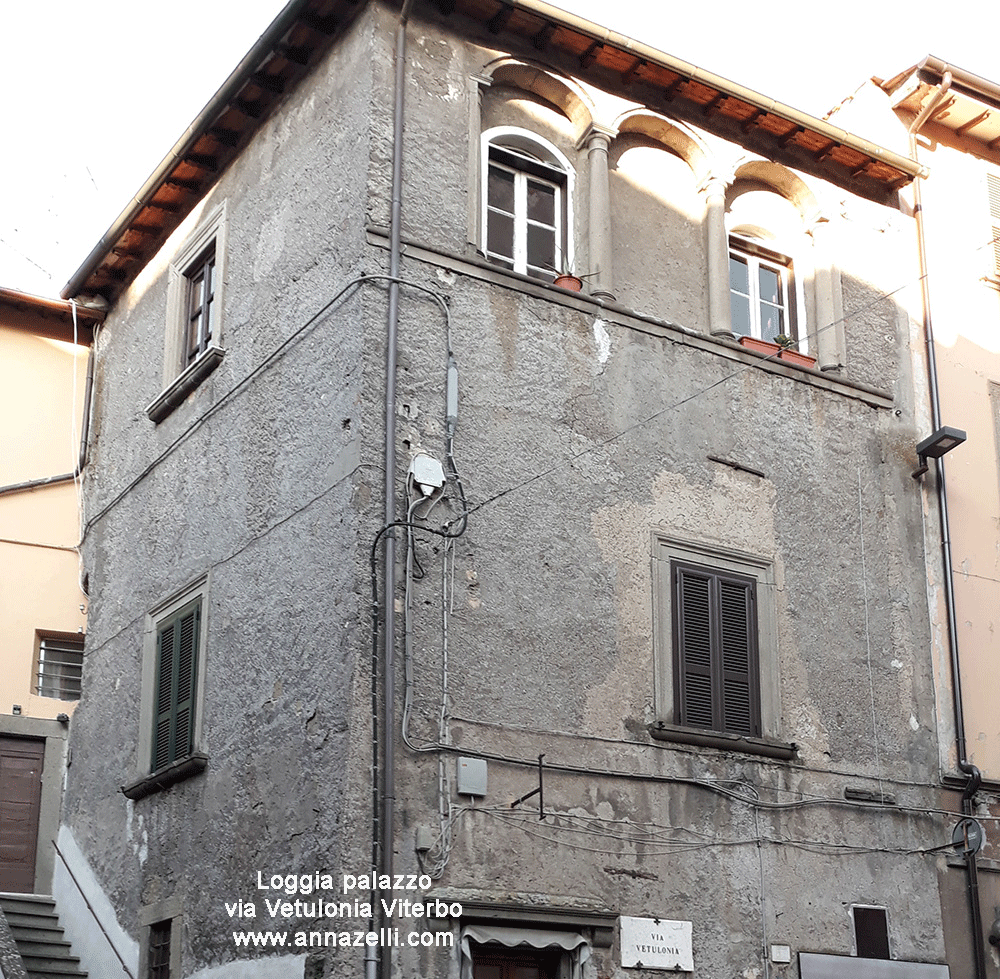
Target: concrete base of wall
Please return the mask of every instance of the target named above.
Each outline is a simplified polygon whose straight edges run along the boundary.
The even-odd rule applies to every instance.
[[[57,853],[53,875],[53,895],[60,921],[67,940],[71,942],[74,954],[80,958],[82,968],[92,976],[99,976],[103,979],[133,979],[138,975],[139,945],[120,926],[113,908],[67,826],[63,825],[59,830],[57,841],[62,860]],[[129,971],[122,964],[123,959]]]
[[[232,962],[203,969],[192,975],[189,979],[297,979],[304,975],[306,955],[284,956],[262,959]]]

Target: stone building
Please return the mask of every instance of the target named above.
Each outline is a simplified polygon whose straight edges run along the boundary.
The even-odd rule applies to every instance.
[[[539,2],[294,0],[262,37],[67,285],[65,297],[102,298],[111,306],[99,338],[84,545],[91,601],[84,696],[75,719],[61,843],[78,885],[56,880],[79,954],[99,975],[200,976],[645,977],[669,970],[710,977],[947,977],[940,879],[957,814],[942,805],[942,764],[915,445],[930,424],[911,347],[920,336],[917,264],[909,186],[922,169],[913,159]]]

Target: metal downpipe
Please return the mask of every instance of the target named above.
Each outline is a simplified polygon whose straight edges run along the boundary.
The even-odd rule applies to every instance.
[[[981,772],[968,760],[958,642],[958,632],[955,602],[947,490],[943,458],[934,460],[941,539],[942,566],[949,644],[957,759],[957,767],[968,779],[962,796],[962,811],[967,817],[972,815],[972,800],[981,783]],[[927,358],[930,405],[932,414],[931,430],[936,431],[941,425],[940,399],[932,318],[921,182],[918,178],[914,183],[914,214],[916,225],[924,323],[924,336]],[[976,855],[972,853],[965,853],[976,979],[986,979],[986,965]],[[951,72],[945,70],[940,86],[908,129],[910,157],[916,161],[918,157],[917,132],[941,103],[953,83]]]
[[[390,242],[390,277],[386,347],[384,524],[389,525],[395,521],[396,417],[397,348],[400,286],[398,281],[401,255],[401,215],[404,97],[406,44],[406,30],[412,0],[404,0],[396,32]],[[393,877],[394,805],[395,785],[394,712],[395,572],[396,552],[394,535],[391,531],[386,538],[383,597],[384,645],[384,745],[382,781],[382,818],[380,824],[381,873]],[[391,953],[387,946],[380,950],[378,969],[382,979],[391,978]],[[382,919],[385,927],[392,928],[392,917],[386,914]]]

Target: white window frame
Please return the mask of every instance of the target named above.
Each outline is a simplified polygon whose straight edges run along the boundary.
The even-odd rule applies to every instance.
[[[681,730],[675,718],[675,688],[673,642],[673,594],[671,570],[672,561],[698,565],[714,570],[727,571],[756,580],[757,628],[761,738],[780,741],[780,677],[775,604],[776,588],[773,561],[769,558],[704,543],[680,539],[654,533],[652,542],[654,601],[654,709],[656,720],[666,727]],[[692,733],[710,738],[714,733],[690,727]],[[735,736],[722,734],[723,739]]]
[[[762,337],[761,300],[759,293],[759,270],[764,267],[777,273],[781,284],[782,300],[781,308],[785,326],[780,332],[799,341],[797,291],[791,258],[761,247],[750,240],[730,235],[728,255],[731,262],[735,257],[747,265],[749,295],[735,290],[730,279],[730,296],[737,295],[749,301],[751,337],[773,342],[773,338]],[[804,353],[804,346],[796,346]]]
[[[575,256],[573,206],[574,170],[568,158],[550,142],[521,127],[502,126],[490,128],[481,134],[480,210],[480,249],[487,260],[508,261],[507,257],[491,253],[488,246],[489,215],[488,186],[490,167],[494,165],[515,174],[515,194],[513,271],[538,278],[552,280],[559,271],[572,271]],[[527,215],[527,187],[529,178],[555,187],[555,271],[528,263],[527,232],[530,222]],[[517,164],[519,159],[525,161],[522,169]]]
[[[168,267],[167,302],[167,318],[164,349],[163,391],[146,409],[147,416],[157,424],[170,415],[202,382],[221,362],[225,352],[223,343],[228,225],[227,202],[224,201],[211,210],[172,259]],[[213,328],[211,341],[190,361],[188,357],[189,305],[193,274],[197,272],[207,251],[213,247],[215,259],[213,289]]]

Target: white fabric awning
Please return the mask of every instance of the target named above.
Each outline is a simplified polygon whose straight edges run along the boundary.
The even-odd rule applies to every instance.
[[[582,979],[582,965],[590,957],[590,947],[587,939],[577,932],[477,924],[463,927],[460,942],[462,958],[461,967],[461,979],[473,979],[471,941],[483,944],[494,942],[513,949],[522,945],[538,949],[557,947],[571,954],[571,979]]]

